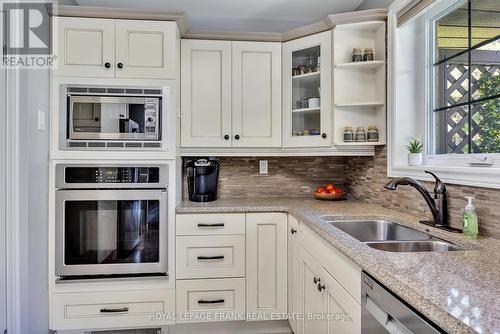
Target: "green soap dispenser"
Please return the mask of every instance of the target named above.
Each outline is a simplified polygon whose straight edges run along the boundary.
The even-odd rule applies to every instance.
[[[478,233],[478,220],[477,215],[475,211],[475,208],[472,202],[475,197],[464,197],[469,201],[465,207],[465,208],[462,220],[463,228],[463,232],[465,236],[476,240]]]

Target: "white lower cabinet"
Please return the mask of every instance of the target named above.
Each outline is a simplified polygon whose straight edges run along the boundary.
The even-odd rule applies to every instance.
[[[253,213],[247,214],[246,231],[246,275],[247,313],[259,313],[269,318],[273,314],[287,312],[287,217],[285,213]]]
[[[177,314],[180,318],[178,322],[222,321],[235,320],[244,320],[245,312],[245,278],[233,278],[231,279],[213,279],[191,280],[177,280]]]
[[[288,291],[288,313],[292,315],[289,320],[292,330],[298,334],[301,324],[298,318],[293,316],[298,314],[300,309],[299,306],[298,293],[295,292],[300,289],[299,280],[300,273],[299,268],[299,246],[300,246],[298,237],[299,221],[289,214],[288,219],[288,229],[287,233],[288,243],[287,279]]]
[[[78,293],[57,293],[52,296],[52,321],[51,328],[59,330],[82,329],[112,329],[132,327],[160,326],[173,324],[172,319],[164,315],[175,313],[175,289],[167,290],[151,290],[117,291],[84,292]]]
[[[324,333],[355,334],[361,333],[361,306],[339,282],[349,280],[357,284],[359,275],[359,286],[361,278],[361,271],[345,271],[335,270],[334,275],[326,269],[331,262],[342,263],[346,267],[355,265],[348,260],[339,256],[338,251],[331,247],[327,249],[320,249],[324,240],[305,227],[301,226],[300,232],[298,288],[292,290],[292,295],[299,300],[297,313],[302,314],[303,321],[294,332],[306,334],[311,333],[320,334]]]

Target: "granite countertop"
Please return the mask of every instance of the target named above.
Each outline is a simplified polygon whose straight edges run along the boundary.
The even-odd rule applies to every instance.
[[[332,202],[325,202],[307,198],[235,198],[233,199],[221,199],[208,203],[181,202],[176,209],[178,214],[200,213],[259,212],[287,212],[309,227],[376,279],[448,333],[500,333],[500,240],[483,238],[474,241],[467,239],[460,234],[454,234],[417,223],[421,219],[379,206],[351,200]],[[324,215],[337,216],[341,218],[375,218],[392,220],[457,244],[467,250],[446,252],[395,253],[382,251],[371,248],[328,223],[320,217]]]

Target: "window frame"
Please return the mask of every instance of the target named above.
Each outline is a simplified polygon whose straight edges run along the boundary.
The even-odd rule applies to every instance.
[[[500,152],[494,153],[469,153],[465,154],[451,153],[439,154],[431,153],[431,149],[436,147],[436,131],[434,121],[435,112],[446,112],[444,111],[434,111],[437,109],[436,102],[436,81],[437,71],[435,55],[437,54],[436,41],[436,24],[438,20],[446,16],[462,6],[472,0],[455,0],[455,2],[442,11],[441,7],[433,10],[436,12],[429,14],[433,16],[426,20],[428,43],[427,59],[428,77],[426,80],[429,86],[428,97],[429,97],[425,132],[428,145],[426,147],[426,155],[430,164],[433,160],[439,165],[446,161],[453,162],[454,166],[458,162],[466,165],[490,158],[496,161],[494,167],[500,167]],[[469,99],[466,106],[470,107],[474,102]],[[470,44],[467,51],[470,60],[471,50]],[[456,106],[449,106],[450,110]],[[469,80],[469,91],[471,84]],[[468,36],[469,40],[472,37]]]
[[[387,119],[388,123],[387,172],[388,177],[410,176],[420,180],[432,181],[423,171],[427,170],[435,172],[447,183],[500,189],[500,153],[442,154],[433,154],[430,149],[434,147],[435,131],[433,125],[435,94],[434,78],[435,38],[435,21],[463,5],[467,0],[446,0],[436,1],[421,13],[420,13],[397,28],[397,14],[412,2],[412,0],[397,0],[389,7],[388,18],[388,94],[388,114]],[[423,67],[420,72],[422,80],[424,85],[422,96],[425,100],[424,106],[420,112],[416,115],[397,106],[398,96],[401,90],[399,83],[400,78],[396,75],[398,71],[396,57],[398,56],[397,45],[399,29],[411,24],[422,24],[421,28],[425,33],[423,48],[420,50],[421,56],[425,58]],[[395,116],[408,115],[418,120],[413,135],[422,137],[425,147],[422,166],[409,166],[401,149],[407,142],[407,138],[401,134],[401,130],[397,131],[399,118]],[[470,163],[476,163],[486,158],[493,160],[493,165],[486,167],[471,166]]]

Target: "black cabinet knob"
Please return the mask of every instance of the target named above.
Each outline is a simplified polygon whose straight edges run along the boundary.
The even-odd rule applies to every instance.
[[[323,285],[319,283],[317,287],[320,292],[326,288],[325,285]]]
[[[322,138],[326,138],[327,136],[327,134],[326,133],[322,133],[321,137],[322,135]]]
[[[122,67],[123,69],[123,63],[119,63],[118,62],[117,67],[121,69]]]
[[[292,233],[290,234],[294,234],[297,233],[297,230],[292,228],[290,232]]]
[[[229,135],[226,134],[224,137],[225,140],[229,140],[230,136],[229,138]]]
[[[104,64],[105,68],[110,68],[111,66],[112,65],[108,62],[107,62]]]
[[[240,139],[240,136],[239,135],[235,135],[235,139],[238,140]]]
[[[314,284],[316,284],[320,282],[322,280],[320,278],[314,277],[313,280]]]

